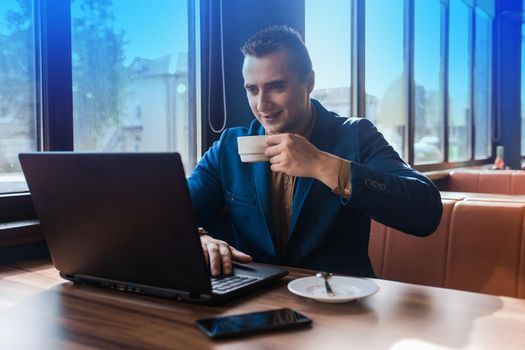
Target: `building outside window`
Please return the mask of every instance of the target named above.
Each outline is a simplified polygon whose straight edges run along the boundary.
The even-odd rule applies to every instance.
[[[415,111],[414,164],[437,163],[444,161],[444,85],[443,46],[442,27],[444,11],[444,4],[439,0],[416,0],[414,4],[414,81]]]
[[[38,150],[38,138],[37,121],[40,115],[39,106],[40,99],[38,85],[40,80],[38,74],[39,69],[37,60],[35,40],[35,27],[33,1],[1,0],[0,5],[0,194],[14,192],[27,191],[27,186],[24,179],[18,159],[18,153]]]
[[[521,27],[521,34],[522,38],[521,45],[521,96],[520,100],[521,104],[521,155],[525,157],[525,23],[523,23]],[[522,5],[525,6],[525,1]]]
[[[342,116],[347,117],[351,115],[351,94],[350,87],[351,75],[350,71],[351,67],[351,1],[345,0],[333,0],[329,1],[317,0],[305,0],[305,41],[312,59],[316,80],[316,84],[311,96],[321,102],[327,109],[335,112]]]
[[[470,39],[472,32],[472,17],[469,7],[461,0],[450,0],[449,25],[448,92],[448,105],[449,127],[448,125],[449,159],[450,162],[464,161],[471,159],[472,152],[471,145],[471,130],[472,126],[471,99],[471,59]]]
[[[492,143],[491,130],[492,102],[491,103],[492,90],[492,19],[485,11],[480,8],[475,8],[475,26],[474,81],[474,101],[475,135],[475,159],[483,159],[488,158],[491,154]]]
[[[196,163],[194,138],[189,136],[196,133],[189,110],[189,89],[189,78],[188,5],[187,1],[156,0],[153,7],[151,1],[139,0],[131,2],[124,0],[72,0],[72,43],[74,138],[74,149],[80,151],[125,152],[151,152],[174,151],[180,152],[187,172],[191,171]]]
[[[365,83],[366,117],[376,124],[379,130],[399,154],[406,159],[407,153],[406,135],[407,119],[407,80],[404,68],[404,0],[366,0],[365,6]]]

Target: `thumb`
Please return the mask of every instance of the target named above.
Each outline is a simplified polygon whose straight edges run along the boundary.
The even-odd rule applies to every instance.
[[[232,259],[239,262],[246,263],[252,262],[252,260],[253,260],[251,256],[244,253],[232,247],[230,247],[230,248],[232,255]]]

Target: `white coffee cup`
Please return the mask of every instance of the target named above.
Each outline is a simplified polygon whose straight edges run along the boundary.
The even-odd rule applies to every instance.
[[[242,136],[237,138],[238,148],[238,152],[240,156],[242,162],[261,162],[268,161],[268,157],[264,156],[264,152],[267,146],[265,140],[266,136],[262,135],[258,135],[254,136]]]

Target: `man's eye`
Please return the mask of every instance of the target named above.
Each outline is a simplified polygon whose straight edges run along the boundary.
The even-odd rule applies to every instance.
[[[255,88],[248,88],[246,89],[249,94],[254,95],[257,93],[257,89]]]
[[[284,86],[283,84],[275,84],[277,85],[272,85],[271,88],[273,90],[281,90],[285,87]]]

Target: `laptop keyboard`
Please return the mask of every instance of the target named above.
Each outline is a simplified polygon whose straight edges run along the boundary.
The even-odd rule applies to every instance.
[[[257,278],[251,277],[237,276],[232,276],[211,277],[212,292],[222,294],[231,290],[236,289],[244,285],[249,284],[257,280]]]

